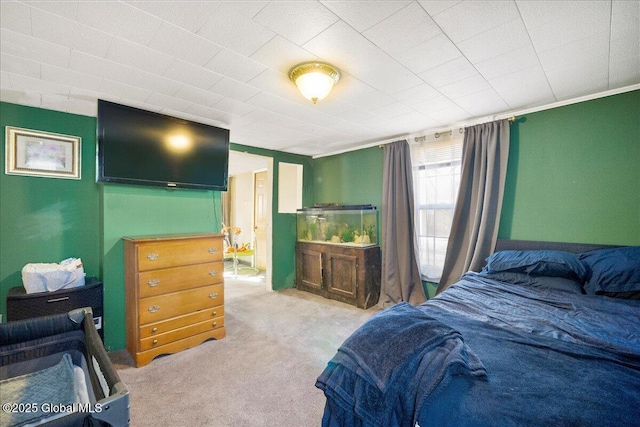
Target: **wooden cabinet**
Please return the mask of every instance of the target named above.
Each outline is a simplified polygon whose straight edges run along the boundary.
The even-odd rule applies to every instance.
[[[125,261],[126,335],[127,349],[134,358],[137,367],[146,365],[159,355],[175,353],[197,345],[210,338],[223,339],[226,333],[224,323],[223,235],[217,234],[199,234],[138,237],[124,237]]]
[[[296,285],[298,289],[306,291],[363,308],[369,308],[378,302],[380,291],[381,269],[380,250],[379,246],[359,247],[352,247],[317,243],[297,242],[296,249]]]

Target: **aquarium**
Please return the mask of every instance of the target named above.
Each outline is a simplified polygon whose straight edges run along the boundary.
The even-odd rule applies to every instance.
[[[300,209],[297,210],[297,240],[309,242],[361,247],[378,245],[378,214],[375,206],[369,205],[332,205],[317,205],[313,207]]]

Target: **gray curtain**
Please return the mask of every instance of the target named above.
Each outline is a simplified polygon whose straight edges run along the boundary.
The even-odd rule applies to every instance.
[[[487,123],[465,128],[462,160],[461,181],[457,200],[441,279],[437,291],[439,293],[458,280],[468,270],[478,271],[483,265],[485,260],[492,252],[496,242],[500,218],[508,157],[510,136],[509,121],[505,120]]]
[[[384,146],[383,194],[381,215],[382,237],[382,272],[380,306],[384,306],[405,301],[415,305],[425,302],[426,298],[422,284],[417,261],[417,246],[415,241],[414,200],[411,160],[409,146],[406,140],[401,140]]]

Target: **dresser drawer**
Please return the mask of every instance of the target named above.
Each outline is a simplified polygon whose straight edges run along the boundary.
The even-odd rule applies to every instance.
[[[139,309],[139,324],[142,325],[152,322],[163,320],[197,311],[215,307],[223,304],[224,298],[224,288],[223,284],[216,284],[188,290],[160,295],[139,300],[138,311]]]
[[[163,269],[146,271],[138,274],[139,292],[139,297],[144,298],[158,295],[166,293],[179,291],[201,286],[219,283],[223,282],[224,262],[215,262]]]
[[[155,269],[168,268],[223,260],[223,255],[222,240],[213,238],[204,238],[192,240],[171,240],[139,244],[137,252],[138,270],[143,271]]]
[[[224,315],[224,306],[219,306],[212,309],[203,310],[193,313],[153,323],[140,327],[140,331],[139,338],[144,339],[150,337],[159,335],[169,331],[205,321],[217,321],[219,326],[222,324]]]
[[[140,340],[140,351],[144,351],[170,343],[191,336],[214,329],[224,327],[224,317],[216,319],[213,319],[198,323],[171,331],[155,336]]]

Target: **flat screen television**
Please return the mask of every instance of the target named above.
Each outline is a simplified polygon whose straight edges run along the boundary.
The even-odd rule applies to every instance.
[[[177,188],[208,189],[226,191],[228,182],[229,130],[139,109],[98,99],[97,136],[97,182],[116,183]]]

